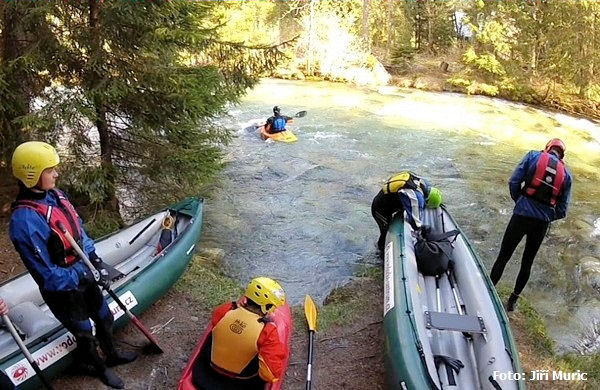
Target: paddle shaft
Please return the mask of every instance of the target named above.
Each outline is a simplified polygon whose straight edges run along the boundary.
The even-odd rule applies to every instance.
[[[110,295],[120,308],[124,311],[134,324],[148,339],[152,344],[156,351],[160,353],[164,352],[152,335],[133,313],[131,313],[116,294],[108,286],[104,286],[104,290]],[[58,226],[63,232],[65,236],[73,248],[84,262],[94,276],[94,277],[97,282],[101,279],[99,273],[92,264],[87,256],[66,229],[60,221]]]
[[[42,371],[30,353],[18,334],[8,315],[2,315],[2,319],[9,330],[13,338],[24,355],[38,376],[38,377],[46,389],[53,390],[53,388],[43,374]]]
[[[314,335],[315,331],[313,330],[309,330],[309,341],[308,354],[307,375],[306,390],[310,390],[311,389],[312,379],[312,371],[313,355],[313,351]]]

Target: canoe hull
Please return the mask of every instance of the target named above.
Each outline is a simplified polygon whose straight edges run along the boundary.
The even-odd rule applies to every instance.
[[[494,369],[500,372],[522,372],[515,343],[501,302],[484,268],[462,231],[456,241],[453,256],[456,265],[453,271],[460,308],[456,305],[447,273],[438,278],[440,297],[437,296],[436,277],[421,275],[417,269],[410,224],[406,223],[401,216],[396,216],[388,231],[384,256],[384,319],[386,375],[388,387],[392,389],[435,389],[448,387],[445,367],[441,368],[434,363],[434,355],[444,355],[459,359],[466,366],[456,375],[457,389],[494,388],[489,378]],[[425,315],[433,312],[458,315],[461,309],[465,317],[454,317],[457,324],[468,315],[482,318],[486,329],[484,333],[471,332],[472,340],[467,339],[462,332],[433,327]],[[434,210],[426,209],[425,224],[436,226],[440,231],[461,230],[444,207]],[[502,389],[524,389],[522,381],[498,381]]]
[[[166,251],[161,254],[160,258],[126,283],[113,290],[133,314],[140,314],[166,293],[169,289],[182,275],[193,255],[193,251],[201,233],[203,205],[202,200],[190,198],[170,207],[190,216],[192,221],[181,237]],[[56,376],[72,363],[72,352],[75,347],[75,338],[62,326],[53,332],[47,335],[36,344],[28,346],[29,351],[38,362],[47,378],[51,378]],[[19,351],[0,361],[0,367],[13,381],[17,383],[20,390],[36,389],[40,387],[41,383],[22,353]],[[107,301],[115,319],[114,328],[118,329],[126,325],[129,319],[111,298],[107,296]]]

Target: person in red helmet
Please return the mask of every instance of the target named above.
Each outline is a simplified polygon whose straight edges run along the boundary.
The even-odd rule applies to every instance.
[[[568,209],[572,182],[572,178],[563,161],[566,149],[564,142],[558,138],[550,139],[543,151],[529,151],[517,166],[509,181],[509,189],[511,197],[515,202],[513,214],[505,231],[498,256],[492,268],[490,277],[495,286],[499,281],[506,265],[520,241],[526,236],[526,240],[520,269],[513,292],[510,296],[506,306],[508,311],[513,311],[519,296],[523,290],[529,278],[533,262],[551,222],[565,217]]]

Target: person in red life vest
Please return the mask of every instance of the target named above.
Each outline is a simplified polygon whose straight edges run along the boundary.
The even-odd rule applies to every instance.
[[[246,289],[245,295],[236,302],[227,302],[217,307],[213,312],[211,323],[213,329],[201,353],[202,357],[199,361],[209,362],[193,369],[203,371],[193,375],[193,382],[197,389],[263,389],[266,383],[274,383],[280,380],[284,373],[287,354],[285,346],[280,340],[276,324],[268,317],[276,308],[285,305],[285,292],[275,280],[265,277],[257,277],[250,281]]]
[[[102,276],[98,282],[106,287],[110,283],[106,266],[96,253],[93,240],[88,237],[82,226],[82,222],[73,206],[62,192],[55,188],[58,175],[56,168],[60,160],[55,148],[44,142],[30,141],[17,146],[12,157],[12,173],[18,180],[19,192],[13,205],[9,229],[10,239],[30,274],[38,285],[41,295],[53,314],[76,338],[75,362],[79,364],[78,369],[97,376],[107,385],[114,388],[124,388],[123,382],[109,367],[131,362],[138,356],[134,352],[118,352],[114,347],[112,333],[113,317],[98,285],[86,265],[79,258],[58,226],[62,222],[87,254]],[[107,358],[102,360],[97,351],[97,341]],[[96,326],[96,338],[92,333],[91,318]]]
[[[520,241],[526,236],[526,240],[520,270],[512,293],[509,298],[506,306],[508,311],[513,311],[519,296],[523,290],[529,278],[533,262],[551,222],[565,217],[569,203],[572,181],[571,175],[564,164],[565,144],[559,139],[555,138],[549,141],[543,151],[531,151],[526,154],[513,173],[509,181],[509,188],[511,197],[515,202],[515,206],[503,238],[498,256],[492,268],[490,277],[495,286],[499,281],[506,265]]]

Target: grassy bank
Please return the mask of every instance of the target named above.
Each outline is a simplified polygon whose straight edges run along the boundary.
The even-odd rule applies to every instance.
[[[524,371],[528,374],[534,370],[542,370],[587,373],[587,381],[529,381],[527,384],[530,389],[591,389],[600,388],[600,356],[560,355],[555,352],[554,342],[549,336],[540,315],[526,298],[520,298],[517,310],[510,314],[510,321],[516,341]],[[383,286],[381,266],[365,266],[356,272],[354,280],[342,287],[334,289],[318,309],[318,331],[322,340],[336,339],[343,344],[345,336],[354,334],[357,322],[361,319],[365,307],[377,306],[379,314],[380,299],[374,301],[369,298],[375,295],[380,297]],[[222,272],[222,252],[218,250],[203,250],[194,259],[188,271],[175,287],[178,292],[183,292],[192,299],[191,303],[207,310],[223,302],[234,299],[243,293],[242,285]],[[295,333],[303,335],[306,329],[306,322],[302,305],[293,306]],[[370,318],[367,325],[382,328],[382,323],[375,318]],[[499,293],[505,301],[508,296],[510,289],[502,288]],[[302,359],[303,349],[292,352],[300,355],[296,360]]]
[[[523,371],[528,374],[534,370],[549,370],[550,379],[553,372],[576,372],[587,373],[587,381],[560,381],[556,380],[530,381],[527,386],[531,389],[600,389],[600,354],[587,356],[572,354],[560,355],[556,353],[554,341],[550,338],[543,320],[530,301],[525,298],[520,297],[516,311],[510,314],[510,322],[520,355]],[[504,301],[509,297],[510,289],[504,288],[499,291]]]

